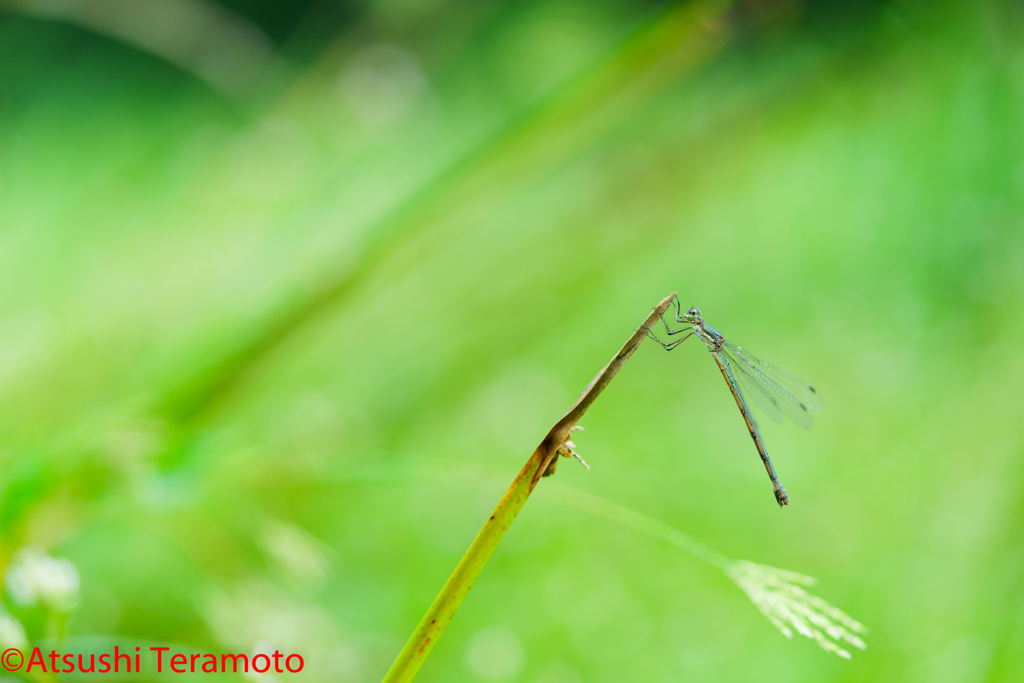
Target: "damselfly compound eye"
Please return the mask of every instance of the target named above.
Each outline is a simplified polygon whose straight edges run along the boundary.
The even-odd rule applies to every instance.
[[[686,315],[689,317],[696,318],[700,317],[700,309],[695,307],[688,310]]]

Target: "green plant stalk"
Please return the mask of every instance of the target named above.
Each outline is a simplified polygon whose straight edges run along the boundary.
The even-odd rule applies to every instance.
[[[643,341],[651,328],[668,309],[676,293],[672,293],[657,306],[608,364],[596,375],[570,409],[551,429],[533,453],[502,498],[415,629],[384,678],[382,683],[404,683],[413,680],[434,646],[542,476],[551,472],[554,459],[561,453],[572,431],[587,410]]]

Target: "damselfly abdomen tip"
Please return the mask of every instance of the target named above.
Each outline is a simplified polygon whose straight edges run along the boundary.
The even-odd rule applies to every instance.
[[[779,489],[775,491],[775,495],[778,503],[780,507],[782,507],[789,504],[789,498],[785,488],[780,485]]]

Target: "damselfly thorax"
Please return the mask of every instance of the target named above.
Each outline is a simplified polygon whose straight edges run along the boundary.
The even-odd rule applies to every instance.
[[[719,331],[702,321],[694,329],[697,334],[707,347],[711,351],[717,352],[721,351],[724,343],[724,337]]]

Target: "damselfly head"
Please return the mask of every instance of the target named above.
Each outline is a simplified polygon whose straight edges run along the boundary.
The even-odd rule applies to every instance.
[[[701,320],[701,314],[700,309],[696,307],[692,307],[685,313],[683,317],[686,321],[691,322],[696,322]]]

